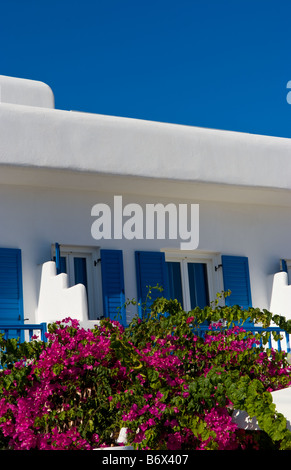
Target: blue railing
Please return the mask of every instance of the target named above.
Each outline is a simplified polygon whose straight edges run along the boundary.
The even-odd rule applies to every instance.
[[[19,337],[21,341],[30,341],[32,337],[37,331],[40,335],[40,341],[46,341],[47,323],[21,325],[9,324],[4,325],[0,323],[0,333],[4,333],[4,338],[7,339],[12,336],[13,337]],[[276,340],[273,337],[271,333],[268,340],[268,348],[275,348],[274,341],[276,344],[278,351],[284,350],[288,353],[291,353],[290,338],[290,334],[278,327],[273,326],[269,327],[249,326],[249,325],[244,328],[248,331],[252,332],[253,334],[265,332],[274,332],[278,335],[280,335],[280,338]],[[196,329],[195,327],[195,332],[198,336],[203,337],[205,333],[210,331],[208,325],[201,325]],[[286,347],[280,343],[285,340]],[[263,346],[263,341],[261,337],[261,346]],[[25,332],[27,332],[27,336],[25,338]]]
[[[271,348],[276,349],[275,345],[273,343],[277,343],[277,350],[280,351],[284,350],[288,353],[291,353],[290,340],[289,333],[283,330],[278,327],[272,327],[274,326],[269,327],[249,326],[249,325],[244,327],[242,324],[242,328],[243,328],[247,331],[249,331],[254,334],[259,333],[266,332],[270,332],[268,343],[267,347]],[[195,329],[195,333],[199,336],[204,337],[206,331],[214,331],[216,330],[209,330],[209,325],[200,325],[199,328]],[[276,335],[280,335],[279,339],[275,340],[273,337],[272,332],[276,332]],[[282,345],[281,340],[283,343],[284,339],[286,343],[286,347]],[[260,345],[263,346],[263,341],[261,337],[260,341]]]
[[[45,342],[46,338],[45,334],[47,330],[47,323],[18,325],[12,324],[0,324],[0,333],[4,334],[4,338],[7,339],[11,337],[16,337],[20,338],[20,341],[31,341],[33,335],[40,332],[40,340]]]
[[[271,333],[270,335],[268,341],[268,347],[271,348],[273,347],[275,350],[273,343],[271,343],[277,341],[277,347],[278,351],[285,350],[284,346],[282,347],[281,343],[285,338],[286,344],[286,352],[289,353],[291,352],[290,346],[290,342],[289,333],[283,330],[278,327],[270,327],[266,328],[262,327],[257,327],[253,326],[255,327],[250,327],[247,329],[253,333],[253,334],[257,333],[261,333],[266,331],[270,333],[274,332],[278,335],[282,336],[283,334],[283,338],[278,338],[276,341],[273,337]],[[263,343],[261,338],[261,346],[263,346]]]

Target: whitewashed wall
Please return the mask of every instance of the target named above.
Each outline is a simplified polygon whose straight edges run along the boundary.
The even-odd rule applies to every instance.
[[[4,185],[0,187],[0,216],[1,222],[0,247],[22,248],[22,253],[25,318],[34,323],[36,313],[40,284],[41,265],[51,259],[51,244],[55,242],[71,245],[101,246],[91,235],[91,226],[94,219],[91,215],[92,206],[100,201],[112,205],[114,193],[109,194],[83,190],[38,188]],[[200,241],[198,250],[216,253],[248,256],[249,260],[253,306],[269,309],[272,287],[269,277],[280,270],[279,262],[280,258],[291,258],[291,246],[289,234],[291,230],[291,209],[287,208],[258,205],[236,204],[224,202],[208,202],[196,200],[155,198],[123,195],[124,204],[131,202],[142,204],[154,202],[200,203]],[[136,240],[130,241],[125,240],[102,240],[101,248],[123,249],[124,255],[125,285],[127,298],[136,298],[135,262],[134,250],[158,250],[167,248],[178,249],[180,244],[174,240],[166,242],[162,240]]]

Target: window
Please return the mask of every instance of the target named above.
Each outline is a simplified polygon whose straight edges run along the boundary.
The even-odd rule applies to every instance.
[[[102,302],[101,279],[100,248],[62,245],[60,247],[60,272],[68,274],[68,282],[70,287],[80,283],[86,287],[88,306],[88,310],[89,320],[93,320],[101,317],[103,313]],[[53,259],[55,259],[55,244],[52,248],[53,254]]]
[[[207,267],[205,263],[198,263],[184,260],[182,261],[170,261],[166,263],[168,271],[170,296],[178,300],[185,310],[190,310],[198,306],[202,308],[209,304],[208,280],[207,277]]]
[[[164,251],[157,252],[149,251],[135,251],[136,267],[137,291],[137,298],[139,306],[138,311],[140,317],[142,318],[144,310],[141,306],[145,306],[146,311],[150,312],[150,306],[157,296],[161,295],[166,298],[176,299],[181,302],[182,307],[185,311],[189,311],[197,306],[204,307],[217,298],[215,293],[223,291],[223,282],[221,270],[221,255],[213,253]],[[147,300],[148,286],[155,286],[158,284],[163,287],[162,295],[158,292],[152,292],[151,301]]]
[[[150,304],[147,299],[148,286],[154,286],[158,284],[163,287],[162,297],[179,300],[184,310],[189,311],[197,306],[202,308],[216,300],[216,294],[230,290],[231,294],[225,299],[219,300],[219,305],[238,305],[246,309],[252,306],[251,286],[250,279],[248,258],[244,256],[226,255],[208,252],[186,252],[162,251],[158,252],[148,251],[135,251],[136,266],[137,296],[139,306],[138,311],[141,318],[144,312],[140,306],[145,305],[146,311],[150,312],[150,306],[153,300],[159,296],[159,292],[153,295]]]
[[[170,298],[176,298],[181,304],[183,309],[187,311],[193,309],[197,306],[203,308],[208,305],[214,298],[219,289],[219,280],[214,268],[215,264],[215,256],[211,254],[204,254],[200,253],[183,255],[182,253],[169,253],[165,252],[165,257],[168,274],[169,284],[169,288]]]

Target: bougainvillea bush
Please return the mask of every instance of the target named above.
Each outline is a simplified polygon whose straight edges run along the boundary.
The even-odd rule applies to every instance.
[[[291,382],[291,367],[286,353],[267,349],[267,334],[253,335],[245,329],[243,324],[247,319],[259,322],[266,327],[272,321],[289,332],[291,324],[282,317],[273,316],[265,310],[220,306],[218,301],[210,307],[184,312],[177,301],[159,297],[142,319],[136,317],[125,330],[119,322],[105,319],[92,330],[82,329],[76,320],[68,319],[50,325],[46,343],[35,340],[29,343],[18,344],[16,340],[1,340],[0,403],[0,441],[2,449],[29,450],[79,449],[88,450],[114,445],[121,428],[127,428],[127,443],[138,449],[161,450],[233,450],[256,449],[291,449],[291,433],[287,430],[285,417],[276,412],[270,392],[289,386]],[[261,431],[243,431],[232,420],[232,412],[236,409],[245,410],[251,417],[256,416]],[[204,324],[209,324],[206,332]]]

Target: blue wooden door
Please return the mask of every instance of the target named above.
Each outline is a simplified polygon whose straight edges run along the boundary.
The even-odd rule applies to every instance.
[[[165,260],[165,254],[162,252],[138,251],[135,253],[136,265],[137,286],[138,302],[138,312],[140,317],[149,312],[150,310],[150,306],[157,297],[162,297],[169,298],[169,290],[168,273]],[[151,295],[151,299],[148,298],[149,287],[154,287],[158,285],[164,289],[161,293],[158,289],[153,289]]]
[[[123,257],[122,250],[112,250],[100,249],[101,259],[102,288],[103,302],[103,310],[104,316],[109,318],[114,321],[117,320],[124,326],[126,326],[125,296],[124,287]]]
[[[248,258],[241,256],[235,256],[223,255],[222,258],[224,289],[226,291],[230,290],[232,294],[228,297],[226,297],[226,305],[232,306],[237,305],[247,310],[250,307],[252,307],[252,302],[249,269]],[[245,322],[244,327],[252,324],[252,322]]]
[[[23,298],[22,275],[21,250],[15,249],[0,248],[0,324],[4,326],[8,324],[21,325],[24,323],[23,308]],[[10,336],[20,336],[21,340],[23,339],[23,335],[18,333],[15,329]]]

